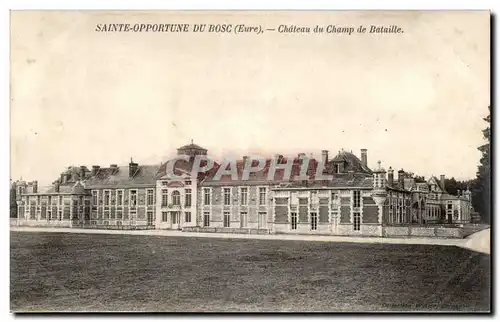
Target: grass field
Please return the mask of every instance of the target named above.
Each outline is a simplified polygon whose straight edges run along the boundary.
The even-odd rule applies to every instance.
[[[255,240],[115,235],[11,232],[11,311],[226,311],[299,311],[303,312],[326,311],[490,311],[490,256],[451,246],[361,244],[268,240]]]

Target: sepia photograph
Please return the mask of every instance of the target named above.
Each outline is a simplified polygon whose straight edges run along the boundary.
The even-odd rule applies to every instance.
[[[491,11],[474,11],[98,11],[11,10],[10,19],[10,312],[15,313],[122,312],[201,313],[315,313],[492,313],[492,275],[490,251],[491,199]]]

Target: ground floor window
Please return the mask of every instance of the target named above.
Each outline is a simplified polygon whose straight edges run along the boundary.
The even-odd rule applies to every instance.
[[[58,213],[58,220],[61,221],[62,219],[62,210],[59,210]]]
[[[168,212],[162,212],[162,222],[167,222],[168,220]]]
[[[122,219],[123,218],[123,214],[122,211],[117,211],[116,214],[116,218],[118,219]]]
[[[224,212],[224,219],[223,217],[224,223],[224,227],[230,227],[230,213],[228,212]]]
[[[203,218],[203,226],[205,227],[209,227],[210,225],[210,214],[209,212],[205,212]]]
[[[191,212],[185,212],[185,222],[191,222]]]
[[[313,212],[310,217],[311,217],[311,230],[317,230],[317,224],[318,218],[317,213]]]
[[[359,231],[360,229],[361,220],[361,216],[359,212],[354,212],[353,217],[354,229],[355,231]]]
[[[291,215],[291,228],[292,230],[296,230],[297,228],[297,218],[298,220],[297,214],[296,212],[292,212]]]
[[[240,214],[241,224],[241,228],[246,228],[248,225],[248,216],[247,212],[243,212]]]
[[[154,215],[152,211],[148,211],[147,214],[147,221],[148,225],[152,225],[154,222]]]

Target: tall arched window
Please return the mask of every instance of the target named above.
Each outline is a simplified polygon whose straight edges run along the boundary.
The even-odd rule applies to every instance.
[[[172,204],[175,205],[180,205],[180,192],[178,191],[173,191],[172,194]]]

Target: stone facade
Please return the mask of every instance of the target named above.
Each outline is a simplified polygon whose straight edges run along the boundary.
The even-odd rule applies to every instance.
[[[416,183],[400,169],[396,182],[391,168],[386,172],[380,164],[372,171],[367,165],[367,151],[363,149],[361,160],[351,153],[341,150],[333,159],[328,159],[328,151],[323,151],[322,155],[326,165],[324,173],[332,175],[332,179],[326,182],[312,179],[318,164],[313,158],[313,166],[307,169],[307,178],[298,180],[284,180],[277,171],[274,177],[268,178],[270,162],[281,165],[289,161],[281,155],[274,160],[266,160],[266,167],[245,181],[240,177],[247,158],[236,162],[238,180],[214,176],[217,168],[192,176],[191,171],[193,158],[199,155],[207,155],[207,150],[192,144],[178,149],[178,155],[187,156],[186,162],[176,163],[174,170],[176,177],[167,172],[166,164],[143,166],[131,161],[128,166],[111,165],[105,168],[94,165],[90,171],[86,166],[70,167],[47,189],[39,189],[37,181],[29,183],[21,182],[16,183],[16,192],[19,217],[16,225],[66,227],[118,227],[148,229],[173,229],[195,231],[240,232],[380,236],[408,236],[412,234],[409,225],[436,222],[462,223],[470,220],[470,192],[466,191],[461,196],[449,196],[439,180],[433,177],[426,183]],[[421,236],[430,236],[436,232],[426,228],[414,228],[412,233]],[[300,154],[293,162],[292,175],[297,175],[302,169]]]

